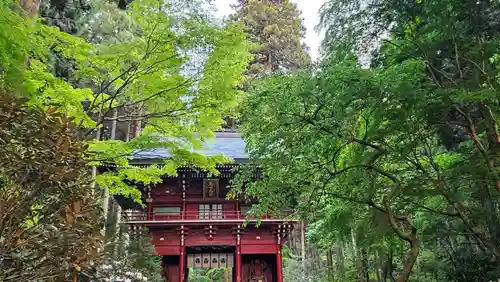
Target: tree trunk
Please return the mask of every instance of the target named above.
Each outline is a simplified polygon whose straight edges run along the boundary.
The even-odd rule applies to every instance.
[[[369,274],[368,255],[366,248],[365,250],[364,248],[359,251],[361,252],[360,259],[360,282],[369,282]]]
[[[104,188],[103,193],[103,210],[107,212],[104,213],[105,222],[109,221],[108,220],[108,215],[107,211],[112,201],[109,200],[109,193],[108,189]],[[111,140],[115,140],[116,137],[117,119],[118,112],[116,108],[114,108],[112,113],[112,117],[113,117],[111,128],[110,137]],[[106,231],[106,224],[104,228],[104,234]]]
[[[327,265],[328,277],[329,281],[334,281],[334,274],[335,270],[333,264],[333,255],[332,250],[330,247],[327,251]]]
[[[337,245],[336,249],[336,253],[337,261],[336,259],[337,268],[336,266],[337,272],[337,277],[339,277],[339,281],[343,281],[345,277],[345,264],[344,259],[343,246],[341,245]]]
[[[376,262],[377,267],[376,270],[376,274],[377,282],[382,282],[383,261],[380,250],[376,253],[376,258],[377,264]],[[383,282],[386,282],[385,279]]]
[[[483,207],[485,211],[484,215],[486,220],[487,227],[493,242],[498,246],[500,246],[500,223],[499,219],[497,215],[497,205],[493,202],[493,198],[490,192],[488,185],[485,183],[481,183],[480,197]]]
[[[300,221],[301,231],[301,253],[302,265],[304,266],[306,258],[306,254],[305,237],[305,225],[303,220]]]
[[[28,17],[33,17],[37,15],[41,2],[41,0],[21,0],[20,3],[21,6],[26,13]]]
[[[405,282],[409,281],[409,278],[411,274],[414,264],[415,264],[419,254],[420,250],[420,245],[417,238],[416,230],[413,228],[412,232],[410,236],[411,237],[410,246],[410,251],[403,266],[403,269],[401,273],[396,281],[399,282]]]
[[[385,261],[382,266],[382,278],[384,282],[388,281],[387,280],[388,278],[391,282],[395,282],[394,273],[393,275],[394,270],[393,263],[393,253],[392,249],[389,249],[389,253],[385,254],[384,253]]]

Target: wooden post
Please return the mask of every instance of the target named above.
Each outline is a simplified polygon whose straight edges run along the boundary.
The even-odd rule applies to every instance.
[[[152,220],[153,219],[152,208],[152,198],[148,198],[147,201],[147,218],[148,220]]]
[[[277,282],[283,282],[283,278],[282,259],[282,252],[281,235],[282,234],[278,233],[277,251],[276,258],[276,264],[277,278]]]
[[[241,213],[239,201],[239,199],[237,199],[236,202],[236,207],[237,219],[240,219]]]
[[[236,246],[235,263],[235,270],[236,282],[240,282],[242,281],[241,278],[242,271],[241,266],[242,268],[241,255],[241,247],[239,244]],[[239,235],[238,236],[239,238]]]
[[[181,246],[180,260],[179,263],[179,276],[180,282],[184,282],[185,280],[185,272],[186,274],[185,267],[185,247],[183,246]]]
[[[106,225],[108,221],[110,216],[108,214],[109,207],[112,202],[110,200],[110,196],[109,192],[107,188],[104,188],[103,193],[103,210],[105,211],[104,215],[105,217],[104,233],[106,230]],[[113,109],[112,118],[113,118],[111,128],[110,136],[110,140],[115,140],[116,136],[117,120],[116,121],[117,115],[117,108]],[[103,119],[105,118],[100,115],[99,114],[99,118],[105,120]],[[100,132],[100,128],[99,131],[97,132]]]
[[[186,274],[185,267],[185,260],[186,262],[185,255],[185,246],[184,242],[185,238],[184,229],[184,225],[181,226],[180,234],[181,240],[180,252],[179,271],[179,282],[185,282],[185,272]]]
[[[305,225],[303,220],[301,220],[300,222],[301,234],[300,232],[301,238],[301,258],[303,267],[305,266],[306,256],[305,236]]]

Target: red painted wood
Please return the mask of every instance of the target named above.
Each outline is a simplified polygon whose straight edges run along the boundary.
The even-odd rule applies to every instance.
[[[179,207],[182,205],[179,203],[163,203],[156,201],[156,198],[152,206],[155,207]],[[179,201],[180,203],[180,200]]]
[[[249,281],[251,277],[250,276],[250,265],[245,263],[243,263],[241,268],[242,270],[241,278],[242,280],[240,281]]]
[[[176,246],[180,246],[180,243],[179,238],[177,234],[177,231],[173,230],[168,230],[170,231],[166,231],[160,232],[162,231],[156,231],[152,232],[152,243],[156,245],[156,246],[171,245]]]
[[[235,274],[236,282],[241,282],[242,280],[242,270],[241,251],[241,246],[237,245],[236,247],[235,262]]]
[[[152,219],[152,199],[148,202],[147,207],[147,217],[148,219]]]
[[[275,254],[276,252],[276,245],[241,245],[241,253],[244,254]]]
[[[241,215],[241,209],[246,206],[237,200],[225,200],[227,181],[220,179],[219,198],[209,199],[203,199],[203,179],[187,179],[188,183],[184,200],[182,196],[182,187],[179,183],[179,179],[170,179],[152,188],[152,202],[148,202],[147,211],[138,213],[137,217],[129,216],[130,221],[143,221],[147,227],[156,227],[151,229],[153,237],[152,241],[155,246],[155,254],[164,256],[165,264],[168,257],[169,262],[167,266],[169,281],[184,282],[188,279],[186,268],[186,247],[214,245],[225,246],[232,246],[236,248],[234,266],[234,282],[245,282],[250,279],[251,261],[255,258],[260,258],[264,257],[268,266],[265,270],[266,282],[283,282],[281,247],[277,243],[271,227],[283,223],[278,218],[264,218],[261,226],[257,228],[254,221],[250,223],[242,231],[239,243],[236,245],[236,229],[243,223],[244,215]],[[222,204],[223,216],[207,219],[199,219],[198,204]],[[154,212],[154,207],[172,207],[174,206],[180,207],[180,214],[174,215],[166,213]],[[179,230],[182,225],[187,228],[183,246],[179,239]],[[211,238],[206,230],[211,226],[213,232]]]
[[[277,282],[283,282],[283,278],[282,259],[282,246],[279,244],[277,248],[276,262],[277,272]]]
[[[187,213],[185,218],[188,219],[192,219],[190,220],[197,219],[198,217],[198,204],[193,204],[190,203],[186,204],[186,209]]]
[[[233,241],[234,241],[231,234],[220,234],[218,233],[211,238],[213,239],[209,239],[208,235],[198,233],[198,232],[194,234],[193,235],[191,231],[189,235],[186,239],[186,246],[208,245],[234,245]]]
[[[276,243],[276,239],[274,235],[270,232],[269,231],[262,228],[257,228],[259,229],[254,229],[246,230],[244,234],[242,235],[241,242],[242,245],[275,245]]]
[[[168,255],[180,255],[180,253],[179,246],[157,246],[155,247],[157,255],[163,256]]]
[[[238,220],[241,216],[240,204],[238,200],[236,203],[236,211],[238,212],[237,216]]]
[[[179,260],[180,258],[179,265],[179,282],[184,282],[185,280],[185,272],[186,274],[185,263],[186,259],[185,258],[185,248],[186,247],[182,246],[180,248],[180,253]]]

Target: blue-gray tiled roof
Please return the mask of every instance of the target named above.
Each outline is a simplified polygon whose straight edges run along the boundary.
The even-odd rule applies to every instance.
[[[230,132],[216,132],[215,135],[216,135],[215,139],[206,142],[204,146],[201,150],[194,150],[207,156],[211,156],[219,154],[229,157],[235,160],[235,162],[245,162],[249,159],[245,149],[245,142],[238,133]],[[137,152],[132,155],[133,160],[140,161],[150,161],[171,158],[171,154],[169,150],[164,148],[159,148],[157,149],[153,149]]]

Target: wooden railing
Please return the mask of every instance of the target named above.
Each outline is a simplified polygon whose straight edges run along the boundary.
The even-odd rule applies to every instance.
[[[137,211],[125,211],[125,216],[128,221],[176,221],[189,220],[212,221],[237,220],[243,221],[248,219],[252,220],[256,220],[260,219],[265,220],[283,220],[291,214],[290,212],[284,212],[279,216],[268,216],[256,217],[245,214],[240,211],[230,211],[226,210],[222,211],[212,211],[208,212],[202,211],[186,211],[183,213],[153,212],[148,216],[147,212]]]

